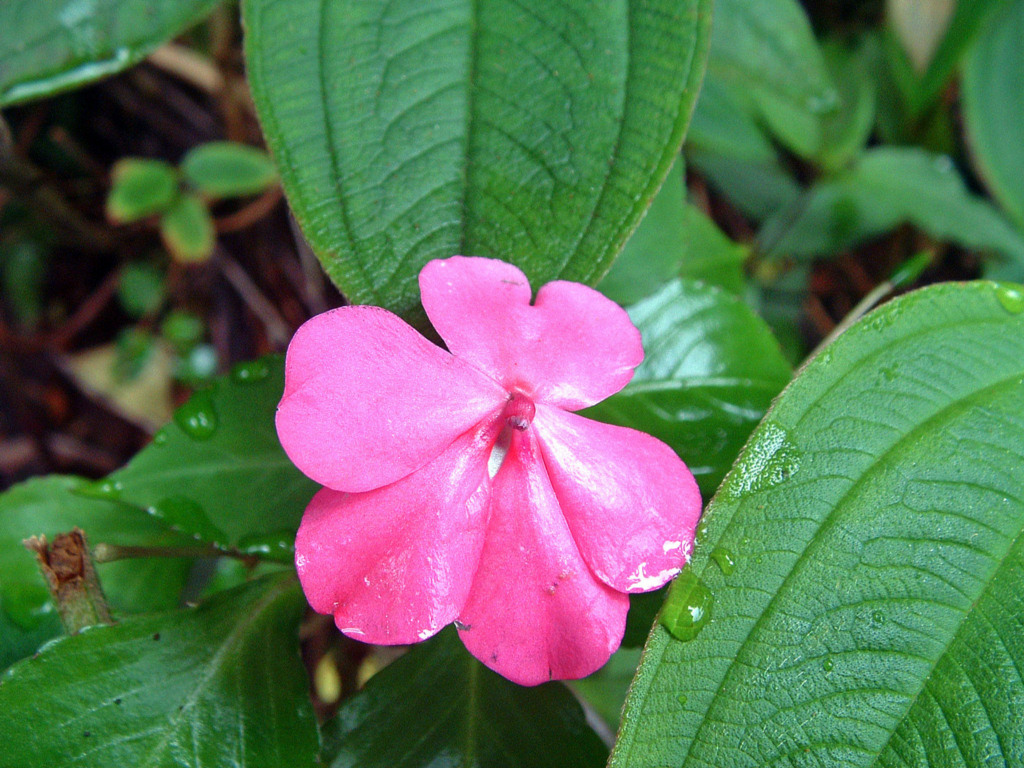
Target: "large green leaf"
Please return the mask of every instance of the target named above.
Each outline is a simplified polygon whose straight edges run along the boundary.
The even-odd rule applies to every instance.
[[[584,412],[590,417],[647,432],[668,443],[681,456],[695,476],[706,499],[710,497],[776,394],[789,382],[791,371],[769,329],[741,300],[723,290],[694,281],[676,280],[654,295],[632,307],[629,314],[642,333],[646,357],[626,389]]]
[[[860,321],[807,365],[775,403],[706,512],[706,530],[691,564],[671,590],[662,616],[704,606],[703,631],[684,643],[660,625],[652,632],[628,702],[611,766],[803,765],[856,766],[1020,766],[1024,750],[1024,499],[1024,290],[1011,284],[975,283],[932,287],[896,300]]]
[[[522,267],[536,287],[556,277],[595,283],[607,270],[668,171],[682,138],[703,72],[711,15],[711,0],[574,0],[565,4],[537,0],[401,0],[385,3],[350,0],[246,0],[243,5],[249,78],[266,137],[281,170],[285,191],[306,235],[333,280],[354,303],[374,303],[406,314],[418,307],[417,272],[430,259],[460,254],[502,258]]]
[[[0,107],[32,99],[46,97],[120,71],[139,61],[160,45],[203,18],[218,4],[220,0],[4,0],[0,5],[0,73]]]
[[[0,682],[0,744],[0,765],[4,768],[49,768],[53,766],[252,766],[291,768],[317,765],[318,738],[305,674],[298,653],[297,626],[306,606],[294,576],[268,578],[219,595],[200,607],[129,620],[61,639],[36,656],[11,667]]]
[[[174,420],[158,433],[152,444],[136,455],[129,464],[102,482],[96,490],[150,511],[186,533],[215,544],[262,551],[273,538],[273,549],[288,557],[283,548],[290,546],[305,507],[319,486],[300,473],[283,452],[276,435],[274,415],[283,390],[283,364],[280,357],[269,357],[239,365],[211,389],[199,392],[175,413]]]
[[[986,200],[969,193],[949,158],[930,154],[916,148],[886,147],[869,151],[849,170],[818,183],[801,198],[766,222],[759,236],[765,251],[772,255],[810,258],[831,255],[909,222],[937,239],[952,242],[970,249],[993,252],[1002,258],[1002,268],[1006,274],[1024,276],[1024,238]]]
[[[453,628],[447,629],[431,640],[420,645],[373,677],[362,692],[345,702],[335,719],[325,726],[325,752],[332,768],[507,768],[598,768],[604,766],[608,750],[586,723],[580,705],[559,681],[531,688],[517,686],[481,665],[464,650]]]
[[[1015,0],[993,17],[965,63],[962,90],[965,122],[973,153],[985,183],[1020,228],[1024,231],[1024,91],[1020,86],[1024,78],[1024,0]]]
[[[0,496],[0,604],[4,615],[0,621],[0,666],[5,666],[38,647],[39,642],[60,633],[60,626],[43,578],[33,556],[21,543],[33,534],[50,537],[78,526],[84,530],[91,546],[101,542],[124,545],[164,545],[180,543],[180,538],[160,522],[127,505],[82,497],[73,492],[87,487],[87,481],[75,477],[50,476],[31,480],[11,488]],[[154,558],[98,565],[97,571],[107,597],[115,611],[141,611],[165,608],[177,605],[191,562],[183,559]]]

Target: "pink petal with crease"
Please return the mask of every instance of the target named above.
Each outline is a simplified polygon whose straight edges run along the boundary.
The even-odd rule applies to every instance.
[[[308,602],[320,613],[333,614],[340,631],[356,639],[375,644],[408,644],[426,639],[454,620],[465,601],[482,547],[488,518],[490,483],[486,464],[499,422],[493,421],[489,426],[460,437],[436,460],[396,483],[366,493],[350,494],[325,489],[317,493],[305,512],[296,540],[296,565]]]
[[[643,432],[610,425],[540,405],[533,422],[553,489],[584,560],[603,582],[623,592],[644,592],[660,587],[680,571],[692,550],[696,526],[701,513],[701,497],[696,482],[686,466],[666,444]]]
[[[466,605],[460,613],[460,637],[471,653],[492,669],[518,684],[533,685],[552,679],[572,679],[586,676],[602,666],[621,642],[629,603],[628,597],[596,580],[582,559],[563,518],[532,434],[527,431],[514,433],[508,454],[493,482],[491,517],[483,550]]]
[[[298,330],[288,347],[284,393],[276,417],[278,436],[290,459],[311,479],[339,491],[359,492],[378,488],[402,478],[438,456],[457,437],[503,406],[508,394],[479,371],[430,342],[394,314],[375,307],[354,306],[339,309],[313,317]]]
[[[573,410],[594,404],[625,387],[643,356],[640,334],[623,309],[593,289],[576,283],[557,281],[541,287],[532,306],[530,286],[522,271],[505,262],[477,257],[456,257],[429,262],[419,274],[422,301],[431,322],[453,353],[499,381],[509,390],[519,389],[535,400]]]

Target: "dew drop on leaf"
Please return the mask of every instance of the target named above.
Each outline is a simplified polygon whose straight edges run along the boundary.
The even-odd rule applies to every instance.
[[[996,295],[999,302],[1007,311],[1013,314],[1019,314],[1024,311],[1024,292],[1017,288],[1007,285],[1001,285],[996,287]]]
[[[122,484],[118,481],[114,481],[107,479],[104,479],[93,482],[85,483],[77,487],[72,491],[77,495],[92,498],[111,501],[116,501],[120,499],[123,489]]]
[[[251,383],[255,383],[264,380],[270,374],[270,368],[265,359],[258,359],[252,361],[242,362],[235,365],[231,371],[231,377],[233,381],[244,384]]]
[[[727,576],[733,573],[735,566],[735,559],[732,553],[727,549],[720,547],[715,547],[710,554],[711,559],[715,561],[722,573]]]
[[[825,672],[831,672],[834,668],[834,660],[830,656],[826,656],[822,662],[822,666]]]
[[[175,411],[173,418],[175,422],[187,435],[196,440],[207,440],[215,434],[218,426],[218,419],[212,398],[207,390],[194,394],[190,400]]]
[[[695,638],[710,621],[713,596],[710,591],[688,567],[680,575],[670,590],[659,620],[675,638],[684,641],[689,641]]]

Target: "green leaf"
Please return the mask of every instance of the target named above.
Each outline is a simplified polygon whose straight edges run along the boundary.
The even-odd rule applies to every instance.
[[[218,0],[5,0],[0,5],[0,29],[8,30],[0,39],[0,107],[48,96],[77,87],[125,69],[141,60],[160,45],[201,20],[217,6]]]
[[[44,284],[48,269],[48,254],[37,241],[28,239],[18,239],[11,243],[0,245],[0,283],[3,301],[18,322],[31,328],[35,326],[43,313],[44,301]]]
[[[837,40],[827,41],[822,48],[822,53],[839,93],[839,108],[825,118],[822,124],[823,138],[818,158],[825,169],[834,170],[844,167],[859,155],[867,143],[875,124],[876,86],[874,75],[874,63],[879,54],[873,38],[866,38],[854,49]]]
[[[1020,229],[1024,230],[1024,93],[1019,86],[1024,78],[1024,48],[1020,45],[1024,35],[1024,1],[1015,0],[993,17],[965,62],[962,85],[964,116],[972,153],[986,185]]]
[[[246,765],[288,768],[317,765],[318,737],[305,674],[298,653],[297,627],[306,606],[293,576],[271,578],[219,595],[199,607],[128,620],[61,639],[36,656],[10,668],[0,683],[0,742],[4,743],[0,764],[5,768],[48,768],[55,765],[111,766]]]
[[[927,69],[910,94],[909,104],[914,114],[919,114],[935,101],[949,81],[989,16],[1009,0],[971,0],[955,2],[955,9],[940,43],[930,59]],[[911,9],[911,13],[920,13],[920,9]]]
[[[646,356],[629,385],[619,393],[584,412],[588,417],[645,431],[668,443],[690,467],[706,499],[712,494],[773,399],[789,380],[792,373],[768,327],[740,300],[723,290],[696,282],[678,280],[630,309],[630,315],[642,334]]]
[[[594,284],[605,273],[668,172],[680,144],[702,76],[711,18],[711,0],[581,0],[570,5],[539,0],[441,0],[368,3],[351,0],[248,0],[243,4],[249,79],[263,128],[280,168],[285,191],[306,236],[333,280],[353,303],[374,303],[405,314],[418,310],[417,272],[428,260],[460,254],[496,257],[518,264],[536,287],[557,277]]]
[[[808,364],[777,400],[705,513],[707,529],[689,567],[689,586],[703,586],[714,597],[710,621],[694,639],[682,643],[660,625],[652,632],[627,705],[611,766],[776,765],[913,766],[1021,765],[1024,701],[1024,501],[1019,490],[1024,461],[1024,294],[1018,285],[972,283],[944,284],[895,300],[860,321]],[[729,574],[711,556],[715,550],[732,553]],[[665,606],[685,598],[674,585]]]
[[[171,545],[181,540],[161,523],[126,505],[109,500],[84,497],[77,492],[98,488],[79,478],[52,475],[17,484],[0,495],[0,604],[4,615],[0,623],[0,661],[4,666],[38,646],[38,642],[59,633],[60,626],[44,581],[33,556],[21,543],[33,535],[53,536],[78,526],[84,530],[91,546],[101,543],[128,545]],[[154,558],[97,565],[97,573],[113,610],[133,612],[158,609],[177,605],[191,562],[183,559]]]
[[[163,303],[166,294],[164,273],[152,265],[144,263],[128,264],[121,273],[118,286],[118,298],[122,307],[129,315],[138,318],[157,311]]]
[[[608,726],[613,729],[617,728],[622,707],[631,681],[636,671],[640,657],[640,648],[623,648],[613,654],[606,665],[588,677],[570,682],[569,686],[589,704],[594,708]]]
[[[119,223],[130,223],[166,211],[173,205],[178,194],[178,179],[176,170],[165,161],[130,158],[117,162],[112,173],[112,186],[106,202],[107,215],[113,221]]]
[[[160,225],[161,236],[169,252],[178,262],[193,263],[206,261],[212,255],[216,242],[216,235],[214,223],[205,202],[195,194],[182,194],[161,218]]]
[[[815,156],[822,142],[821,118],[838,108],[838,96],[806,15],[797,0],[717,0],[708,67],[708,80],[724,80],[738,88],[753,109],[777,137],[792,150],[806,157]]]
[[[277,439],[274,417],[283,389],[283,360],[278,356],[240,364],[210,389],[198,392],[175,413],[173,421],[159,432],[151,445],[139,452],[126,467],[114,473],[105,482],[121,501],[144,508],[186,533],[216,545],[248,548],[250,543],[261,555],[267,548],[284,551],[290,548],[303,511],[319,486],[300,473],[286,456]]]
[[[371,679],[364,690],[344,703],[334,720],[325,725],[325,752],[332,768],[409,768],[428,765],[432,768],[461,768],[467,766],[515,768],[602,768],[608,751],[586,723],[580,706],[561,682],[552,682],[531,688],[517,686],[484,667],[464,650],[453,628],[448,628],[431,640],[416,646]]]
[[[1024,238],[986,201],[968,192],[950,159],[911,148],[888,147],[870,150],[849,170],[815,185],[799,200],[767,222],[758,236],[768,255],[809,258],[832,255],[909,222],[938,240],[949,241],[970,249],[995,252],[1009,262],[1011,269],[1024,273]]]
[[[627,242],[621,254],[598,287],[606,296],[623,305],[634,303],[649,295],[678,274],[686,255],[687,232],[684,219],[685,201],[684,162],[679,157],[637,229]]]
[[[192,150],[185,155],[180,167],[185,180],[201,193],[212,198],[236,197],[261,193],[277,181],[277,171],[271,158],[264,152],[256,148],[232,142],[224,141],[204,144]]]

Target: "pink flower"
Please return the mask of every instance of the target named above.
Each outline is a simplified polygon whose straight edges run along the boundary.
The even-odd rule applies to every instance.
[[[333,615],[342,633],[373,644],[406,644],[426,639],[454,621],[468,650],[489,667],[521,685],[584,676],[601,667],[622,640],[630,593],[656,589],[677,574],[689,556],[702,503],[692,474],[668,446],[645,433],[600,423],[570,413],[608,397],[626,385],[643,357],[640,335],[623,310],[591,288],[562,280],[545,285],[532,304],[530,284],[518,268],[495,259],[456,257],[427,263],[419,277],[423,306],[450,353],[426,340],[397,316],[373,306],[344,307],[313,318],[298,330],[287,352],[285,390],[277,415],[277,431],[287,454],[304,473],[325,486],[307,507],[296,541],[296,564],[305,594],[315,610]]]

